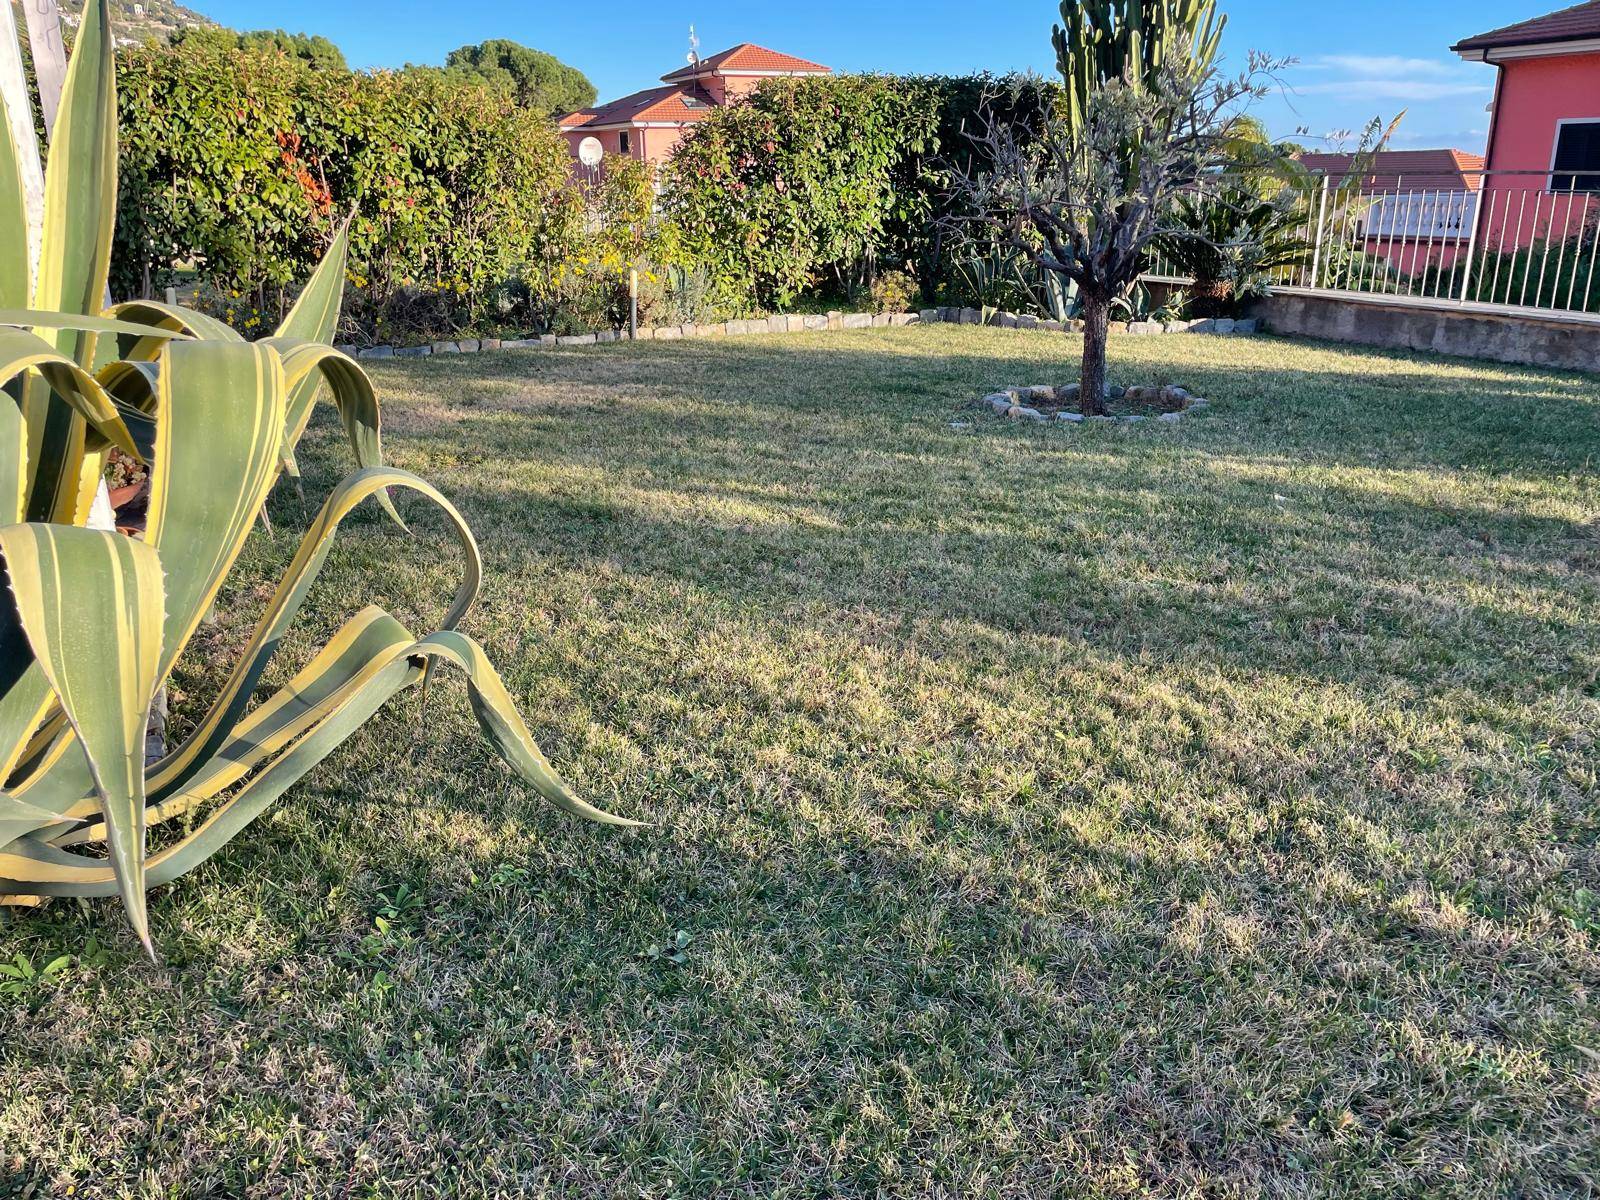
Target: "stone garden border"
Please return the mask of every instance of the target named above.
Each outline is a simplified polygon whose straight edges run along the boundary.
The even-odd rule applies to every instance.
[[[1069,333],[1082,332],[1083,322],[1046,320],[1026,313],[992,312],[987,315],[974,308],[941,307],[901,313],[865,313],[789,314],[757,319],[640,328],[637,341],[669,341],[689,338],[865,329],[944,323]],[[623,333],[607,330],[571,335],[548,334],[518,339],[493,338],[445,340],[410,347],[339,345],[341,351],[362,359],[411,358],[512,349],[528,349],[591,345],[631,340]],[[1250,335],[1260,332],[1257,320],[1203,319],[1191,321],[1159,322],[1143,321],[1111,323],[1112,332],[1131,335],[1176,334]]]

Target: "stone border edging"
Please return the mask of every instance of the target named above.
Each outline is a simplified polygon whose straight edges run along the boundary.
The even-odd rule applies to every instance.
[[[993,312],[985,323],[982,312],[974,308],[941,307],[901,313],[868,313],[786,314],[754,319],[640,328],[636,340],[643,341],[774,333],[817,332],[946,323],[1081,334],[1084,322],[1047,320],[1028,314]],[[635,340],[613,329],[595,332],[563,335],[547,334],[518,339],[492,338],[445,340],[409,347],[386,345],[361,348],[344,343],[336,348],[359,359],[413,358],[512,349],[529,349],[589,345]],[[1188,333],[1195,334],[1248,335],[1260,332],[1258,320],[1209,319],[1160,323],[1145,321],[1111,323],[1111,331],[1133,335]]]

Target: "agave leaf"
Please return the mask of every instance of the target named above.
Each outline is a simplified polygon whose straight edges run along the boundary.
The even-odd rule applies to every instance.
[[[167,561],[184,564],[169,582],[160,676],[164,678],[199,624],[243,546],[274,480],[282,437],[286,391],[282,361],[272,348],[250,344],[200,341],[170,344],[162,356],[158,380],[156,432],[146,539]]]
[[[25,186],[19,153],[7,113],[6,101],[0,96],[0,167],[0,310],[26,306],[31,298],[31,268]]]
[[[370,379],[356,361],[342,352],[321,343],[276,337],[263,340],[282,354],[291,403],[283,452],[283,467],[292,474],[298,473],[292,456],[311,416],[311,405],[321,390],[316,386],[306,392],[306,384],[319,379],[326,383],[339,413],[359,469],[383,465],[380,407]],[[406,528],[386,490],[375,493],[380,506],[395,523]],[[295,397],[305,396],[307,404],[297,416],[292,407]]]
[[[49,408],[73,412],[86,423],[84,427],[136,454],[136,441],[112,401],[93,379],[43,339],[17,329],[0,328],[0,525],[18,524],[24,517],[29,447],[34,443],[16,399],[17,384],[33,379]],[[14,606],[8,596],[0,598],[0,781],[15,768],[28,740],[52,703],[49,685],[30,653]]]
[[[290,312],[275,332],[275,338],[307,343],[331,345],[337,326],[345,282],[350,222],[348,217]],[[285,442],[286,467],[293,476],[299,474],[292,457],[324,380],[309,374],[291,386],[288,408],[288,430]],[[363,461],[362,466],[375,464]]]
[[[378,635],[370,644],[371,657],[316,706],[317,721],[212,812],[193,833],[148,860],[148,882],[153,886],[171,881],[209,859],[319,762],[346,740],[398,692],[423,680],[425,662],[442,658],[464,669],[480,720],[497,749],[518,774],[563,811],[604,824],[638,827],[641,823],[609,814],[576,798],[543,759],[479,646],[461,635],[449,631],[413,642],[396,640],[382,610],[363,618]],[[33,839],[23,838],[0,848],[0,891],[8,887],[44,895],[102,896],[111,894],[113,875],[94,861]],[[165,801],[159,809],[167,819],[213,798],[208,789],[194,788]]]
[[[147,300],[136,300],[113,305],[106,312],[107,318],[117,320],[133,327],[122,339],[119,349],[120,358],[130,361],[153,361],[158,357],[164,345],[176,334],[207,340],[234,342],[245,341],[240,334],[221,320],[182,306]]]
[[[160,561],[154,548],[114,533],[41,524],[0,527],[0,553],[28,641],[82,747],[107,826],[107,844],[116,884],[133,928],[152,955],[145,910],[144,843],[145,820],[144,745],[147,718],[157,682],[164,590]]]
[[[109,269],[117,190],[117,135],[113,36],[105,0],[86,0],[67,72],[46,166],[44,228],[34,308],[82,314],[98,314],[103,307]],[[83,367],[92,363],[93,334],[79,330],[71,339],[78,349],[74,356]]]
[[[63,89],[46,169],[41,252],[32,308],[81,314],[98,314],[104,303],[114,225],[117,188],[117,144],[114,49],[108,12],[104,0],[90,0],[85,4]],[[78,414],[51,404],[43,386],[32,380],[25,389],[24,412],[29,429],[31,486],[27,513],[32,519],[76,523],[92,494],[95,446],[88,440],[85,422]],[[55,344],[85,369],[93,365],[96,334],[91,330],[60,330]]]
[[[403,626],[381,608],[369,606],[353,616],[312,660],[281,688],[243,720],[204,767],[177,795],[146,810],[150,825],[167,821],[217,796],[240,781],[261,762],[282,750],[330,713],[329,704],[348,683],[392,651],[408,648],[415,639]],[[59,847],[100,840],[106,835],[102,822],[50,839]],[[59,821],[62,815],[38,809],[50,821]],[[4,802],[0,799],[0,816],[3,820]],[[6,839],[0,831],[0,846]]]
[[[471,706],[486,737],[511,768],[547,800],[567,813],[606,825],[639,826],[641,822],[614,816],[578,798],[545,759],[533,739],[501,679],[479,644],[459,633],[448,629],[423,640],[414,651],[425,646],[427,654],[450,659],[466,673]]]
[[[142,337],[153,337],[161,341],[174,340],[190,340],[193,335],[176,329],[155,329],[151,326],[131,321],[102,316],[17,307],[0,308],[0,326],[28,329],[46,329],[118,334]]]
[[[228,683],[190,737],[151,770],[150,795],[159,802],[185,784],[219,748],[238,722],[257,683],[324,564],[340,523],[362,500],[391,488],[415,490],[437,504],[449,520],[465,558],[465,570],[453,603],[441,621],[441,628],[453,629],[468,612],[480,588],[482,565],[476,541],[457,509],[430,484],[411,473],[388,467],[375,467],[352,473],[335,488],[303,537],[295,557],[266,608]]]

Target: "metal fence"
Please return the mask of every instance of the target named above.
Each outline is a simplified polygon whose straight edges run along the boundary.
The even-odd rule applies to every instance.
[[[1388,188],[1324,178],[1292,198],[1300,218],[1301,253],[1270,273],[1271,283],[1330,291],[1389,295],[1442,302],[1491,304],[1569,313],[1600,313],[1600,172],[1484,172],[1478,190],[1408,185],[1402,177]],[[1150,264],[1150,279],[1181,278],[1158,254]]]

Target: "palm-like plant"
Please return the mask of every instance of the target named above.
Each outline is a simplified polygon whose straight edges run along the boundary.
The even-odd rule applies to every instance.
[[[276,336],[249,344],[219,321],[180,307],[144,302],[104,307],[117,186],[113,47],[105,0],[88,0],[81,22],[49,155],[38,267],[31,262],[18,146],[0,119],[0,549],[7,588],[0,592],[0,901],[32,903],[42,897],[120,895],[130,923],[149,951],[145,889],[175,879],[216,852],[397,692],[422,681],[440,659],[465,671],[472,706],[486,736],[519,776],[561,809],[598,821],[630,825],[579,800],[546,762],[481,648],[456,630],[480,586],[481,562],[473,536],[456,508],[425,480],[383,464],[377,397],[359,365],[331,347],[345,273],[346,237],[341,233]],[[296,473],[293,451],[320,396],[336,404],[358,468],[328,496],[229,679],[190,736],[147,770],[143,739],[151,702],[214,600],[280,473]],[[369,497],[398,522],[390,491],[418,492],[445,512],[465,558],[464,576],[439,631],[419,640],[376,606],[360,612],[273,697],[250,709],[252,692],[318,574],[343,517]],[[85,527],[107,455],[113,445],[147,463],[152,474],[148,521],[142,540]],[[193,830],[147,858],[146,827],[205,809]]]
[[[1257,190],[1240,184],[1218,192],[1183,196],[1174,203],[1168,231],[1157,241],[1156,248],[1174,270],[1193,279],[1191,309],[1196,316],[1221,316],[1241,299],[1257,294],[1267,286],[1275,270],[1304,263],[1312,248],[1304,236],[1306,220],[1303,204],[1288,203],[1300,194],[1284,188],[1277,199],[1263,199]]]

